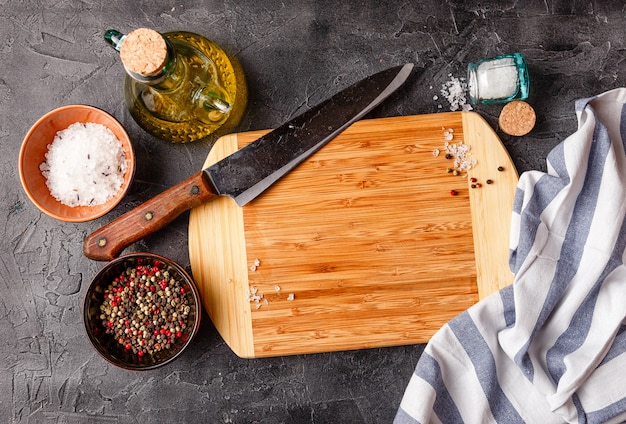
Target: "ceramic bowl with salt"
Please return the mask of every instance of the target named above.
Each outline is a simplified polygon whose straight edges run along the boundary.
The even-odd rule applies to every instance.
[[[59,220],[69,222],[84,222],[103,216],[117,205],[127,192],[135,173],[135,157],[130,138],[124,128],[113,116],[98,108],[86,105],[67,105],[53,110],[47,113],[34,123],[25,136],[20,150],[18,167],[21,182],[27,195],[34,205],[47,215]],[[106,163],[109,159],[110,145],[98,144],[111,141],[101,136],[103,132],[109,135],[119,150],[120,163]],[[59,138],[76,138],[75,142],[83,141],[78,149],[69,147],[59,148]],[[49,154],[56,147],[55,155],[66,155],[57,160],[57,169],[46,167],[51,161]],[[115,185],[106,184],[103,175],[109,175],[108,169],[113,169],[118,180]],[[65,177],[53,179],[54,173],[61,166],[66,174]],[[73,199],[68,202],[68,196],[63,193],[73,189]],[[86,145],[93,150],[84,151],[82,156],[78,156],[78,151],[87,149]],[[90,169],[89,174],[81,168]],[[85,166],[91,161],[90,167]]]

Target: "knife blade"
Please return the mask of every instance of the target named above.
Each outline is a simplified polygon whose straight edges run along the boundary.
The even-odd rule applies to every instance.
[[[87,236],[84,241],[83,252],[86,257],[95,260],[111,260],[118,256],[124,248],[162,228],[186,211],[218,196],[231,196],[239,206],[243,206],[265,191],[273,184],[308,158],[353,123],[367,114],[399,88],[407,79],[413,68],[413,64],[409,64],[393,67],[368,77],[352,85],[216,163],[186,179],[126,213]]]

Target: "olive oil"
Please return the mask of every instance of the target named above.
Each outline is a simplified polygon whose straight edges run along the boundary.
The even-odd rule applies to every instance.
[[[197,34],[183,31],[176,31],[162,34],[167,47],[163,64],[154,74],[146,75],[136,72],[132,66],[125,62],[124,97],[129,110],[136,122],[145,130],[156,137],[175,142],[188,142],[204,138],[212,134],[219,135],[231,130],[239,123],[247,104],[247,89],[244,75],[238,62],[232,59],[215,43]],[[126,36],[114,30],[108,30],[105,39],[119,51],[123,48]]]

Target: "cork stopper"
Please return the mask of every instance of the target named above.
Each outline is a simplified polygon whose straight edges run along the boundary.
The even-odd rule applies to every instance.
[[[527,134],[534,128],[536,121],[536,115],[534,109],[527,102],[517,100],[511,102],[504,106],[500,114],[499,121],[499,125],[502,131],[513,136],[522,136]]]
[[[140,28],[129,33],[125,38],[121,46],[120,55],[122,62],[128,71],[147,77],[157,75],[163,68],[167,61],[167,46],[162,35],[152,29],[144,28]]]

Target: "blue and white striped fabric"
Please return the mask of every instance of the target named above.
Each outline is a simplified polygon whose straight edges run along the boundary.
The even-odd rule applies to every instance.
[[[579,129],[548,154],[548,173],[534,171],[521,174],[515,198],[512,223],[510,264],[515,276],[513,284],[483,300],[445,325],[429,342],[408,385],[395,419],[395,424],[433,423],[614,423],[626,421],[626,269],[624,262],[626,251],[626,89],[618,89],[575,103]]]

